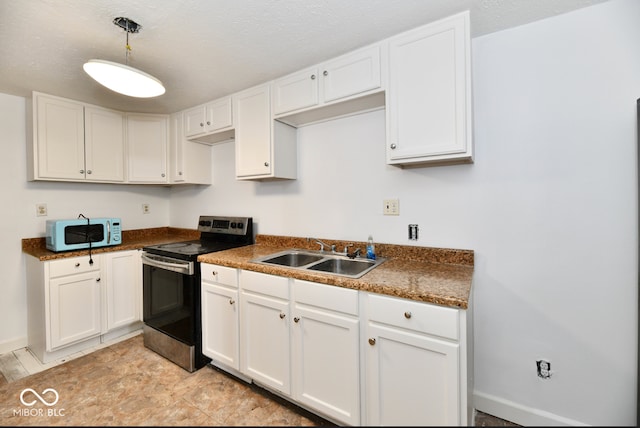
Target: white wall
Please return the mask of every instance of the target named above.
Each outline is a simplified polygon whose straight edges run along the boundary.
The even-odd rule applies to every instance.
[[[617,0],[473,40],[474,121],[476,164],[403,170],[384,165],[384,113],[379,111],[298,129],[299,177],[297,181],[261,183],[235,181],[232,142],[213,147],[214,185],[206,189],[173,189],[171,196],[171,225],[183,227],[194,226],[198,214],[251,215],[257,220],[258,233],[363,240],[371,233],[377,241],[407,245],[407,224],[420,224],[420,246],[475,249],[475,400],[477,408],[524,425],[564,424],[635,425],[638,292],[636,149],[636,99],[640,97],[640,1]],[[540,358],[550,359],[553,375],[549,381],[537,378],[535,361]],[[400,217],[382,216],[382,199],[400,199]]]
[[[0,144],[5,165],[0,171],[0,181],[2,185],[2,208],[0,212],[0,234],[2,241],[0,248],[0,270],[2,277],[0,288],[0,353],[26,346],[26,310],[26,292],[24,256],[21,252],[21,239],[44,236],[46,219],[75,218],[81,213],[88,217],[114,216],[121,217],[124,230],[152,227],[167,226],[169,221],[169,188],[154,186],[136,186],[76,183],[26,182],[26,126],[25,113],[26,99],[0,93]],[[40,203],[47,203],[48,217],[36,217],[36,205]],[[144,201],[151,205],[151,213],[143,216],[141,205]]]
[[[207,187],[158,187],[26,182],[24,99],[0,94],[0,128],[7,167],[1,172],[5,205],[0,224],[3,240],[0,261],[3,279],[0,303],[0,353],[26,340],[26,299],[20,239],[44,234],[44,218],[35,216],[35,203],[48,203],[49,217],[120,215],[125,229],[170,225],[194,228],[199,214],[253,215],[259,233],[364,240],[370,233],[379,242],[407,244],[407,224],[420,224],[420,245],[475,250],[475,403],[479,409],[524,425],[561,424],[636,425],[637,277],[636,99],[640,97],[640,57],[638,53],[640,1],[614,0],[522,27],[473,40],[475,164],[402,170],[384,164],[384,113],[379,111],[299,129],[299,180],[288,182],[254,183],[234,180],[233,142],[213,146],[214,185]],[[550,358],[553,374],[551,380],[540,380],[535,373],[535,359]],[[399,198],[400,216],[382,216],[382,199]],[[142,216],[140,203],[151,203],[152,214]]]

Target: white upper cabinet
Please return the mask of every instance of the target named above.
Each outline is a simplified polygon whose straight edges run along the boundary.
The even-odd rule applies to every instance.
[[[91,181],[104,182],[124,182],[124,119],[122,113],[97,107],[89,106],[70,100],[34,92],[30,106],[33,117],[32,138],[28,138],[32,155],[28,160],[29,180]]]
[[[175,184],[211,184],[211,146],[203,143],[187,140],[184,135],[183,130],[183,113],[174,113],[170,118],[169,160],[170,166],[170,183]]]
[[[187,139],[211,144],[231,139],[234,135],[233,128],[232,100],[231,95],[188,110],[184,111],[184,134]]]
[[[471,92],[469,15],[467,11],[405,33],[389,39],[389,85],[386,98],[387,116],[387,163],[393,165],[415,165],[433,163],[456,163],[473,161],[473,148],[471,130]]]
[[[381,45],[374,45],[342,56],[327,62],[292,74],[276,80],[273,85],[274,118],[295,126],[322,120],[384,105],[384,97],[380,92],[382,87],[381,70]],[[378,92],[378,95],[362,99],[363,96]]]
[[[296,129],[288,125],[272,120],[271,109],[270,83],[248,89],[234,95],[235,143],[236,179],[243,180],[291,179],[297,178],[297,164]]]
[[[167,152],[169,128],[169,117],[165,115],[143,114],[127,114],[127,131],[129,170],[128,182],[133,183],[168,183],[167,164]]]

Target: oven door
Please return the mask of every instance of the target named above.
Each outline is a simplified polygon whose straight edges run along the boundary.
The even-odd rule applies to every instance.
[[[195,345],[197,337],[196,307],[199,303],[199,279],[195,271],[194,262],[187,261],[151,254],[144,252],[142,256],[143,276],[143,320],[146,325],[170,336],[188,345]]]

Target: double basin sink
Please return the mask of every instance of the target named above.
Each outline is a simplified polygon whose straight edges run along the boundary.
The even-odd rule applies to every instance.
[[[251,262],[268,265],[273,265],[308,271],[326,273],[353,278],[359,278],[385,261],[387,259],[379,258],[372,260],[358,257],[352,258],[338,254],[325,252],[295,249],[291,249],[279,252],[251,260]]]

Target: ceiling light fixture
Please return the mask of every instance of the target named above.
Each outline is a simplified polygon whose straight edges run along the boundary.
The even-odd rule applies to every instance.
[[[146,73],[128,65],[129,56],[131,49],[129,42],[129,33],[138,33],[142,27],[134,21],[128,18],[118,17],[113,20],[114,24],[124,29],[126,33],[126,54],[125,63],[127,65],[109,61],[97,59],[91,59],[83,65],[84,71],[96,81],[109,89],[127,96],[145,98],[155,97],[165,93],[165,89],[161,81],[154,77]]]

